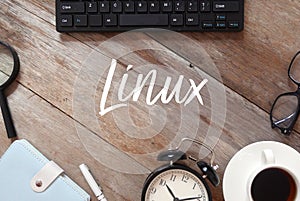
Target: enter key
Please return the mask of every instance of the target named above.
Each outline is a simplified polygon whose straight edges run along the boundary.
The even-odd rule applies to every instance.
[[[217,1],[213,2],[213,11],[216,12],[238,12],[239,10],[239,2],[237,1]]]

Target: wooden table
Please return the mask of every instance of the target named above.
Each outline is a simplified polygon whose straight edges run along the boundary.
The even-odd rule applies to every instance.
[[[79,78],[83,87],[88,77],[81,78],[83,65],[89,54],[103,42],[118,35],[118,33],[78,33],[62,34],[55,31],[55,0],[6,0],[0,2],[0,39],[9,43],[17,50],[21,63],[20,75],[15,83],[7,90],[8,100],[19,137],[27,139],[43,153],[63,167],[68,175],[92,195],[91,191],[79,171],[78,164],[87,163],[100,184],[109,201],[139,200],[144,181],[150,171],[162,164],[156,161],[154,155],[142,155],[149,152],[158,152],[170,147],[169,143],[174,136],[170,130],[147,139],[129,138],[116,123],[113,114],[109,113],[103,116],[97,115],[98,126],[80,119],[78,113],[86,116],[85,111],[74,107],[77,90],[73,89]],[[270,129],[269,112],[274,99],[281,93],[295,90],[296,86],[288,79],[287,70],[290,60],[300,47],[300,5],[298,0],[255,1],[245,1],[245,31],[238,33],[182,33],[185,37],[189,37],[197,45],[201,45],[213,61],[221,76],[218,80],[226,92],[226,120],[214,147],[216,154],[216,162],[220,167],[218,171],[222,179],[225,168],[232,156],[243,147],[251,143],[264,140],[273,140],[285,143],[300,151],[299,137],[300,123],[296,125],[295,130],[290,137],[284,137],[276,130]],[[134,33],[139,40],[160,48],[166,48],[176,53],[184,41],[156,40],[155,34]],[[129,110],[134,121],[141,126],[149,121],[146,106],[132,103]],[[184,66],[176,70],[192,77],[198,86],[200,80],[188,67],[189,61],[185,56],[197,56],[197,50],[191,50],[184,55],[176,54],[176,61],[180,61]],[[127,66],[126,60],[133,63],[137,58],[152,62],[153,55],[142,52],[135,52],[125,59],[121,60],[119,66]],[[200,126],[194,138],[203,139],[203,126],[207,127],[214,123],[200,111]],[[11,143],[6,137],[6,132],[2,120],[0,150],[1,155]],[[105,79],[96,82],[97,92],[93,99],[98,107]],[[222,185],[216,188],[211,187],[214,199],[218,201],[223,200]],[[101,153],[88,146],[93,143],[108,148]],[[110,163],[109,158],[120,162],[112,167],[101,162],[103,154],[106,163]],[[103,50],[99,52],[107,63],[111,58],[105,55],[113,50]],[[167,119],[172,123],[169,129],[178,123],[176,114]],[[201,70],[217,80],[213,71],[208,67]],[[171,58],[165,63],[173,64]],[[79,99],[84,107],[86,101]],[[122,50],[115,48],[115,53]],[[176,104],[172,103],[176,112]],[[83,132],[88,138],[82,137]],[[121,39],[120,43],[127,43]],[[195,72],[199,66],[195,65]],[[140,170],[142,174],[137,174]]]

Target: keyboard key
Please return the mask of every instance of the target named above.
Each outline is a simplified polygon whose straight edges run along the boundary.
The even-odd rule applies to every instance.
[[[226,15],[224,14],[217,14],[216,17],[217,22],[219,20],[223,21],[226,20]]]
[[[121,14],[120,17],[120,26],[167,26],[168,24],[168,14]]]
[[[87,15],[75,15],[74,18],[74,25],[78,27],[82,27],[87,26]]]
[[[127,13],[133,13],[135,11],[134,2],[132,1],[127,1],[123,3],[124,7],[124,11]]]
[[[185,24],[188,26],[198,26],[199,24],[199,15],[197,14],[186,14],[186,20]]]
[[[87,2],[86,5],[88,14],[89,13],[97,13],[98,11],[98,6],[97,2]]]
[[[114,13],[118,13],[122,12],[122,2],[120,1],[112,1],[111,4],[113,14]]]
[[[210,12],[211,10],[211,5],[210,1],[206,0],[200,0],[200,12]]]
[[[150,13],[156,13],[160,11],[159,6],[159,1],[153,1],[149,2],[149,9]]]
[[[60,3],[60,13],[84,13],[85,11],[85,6],[84,2],[66,2],[64,3]]]
[[[89,25],[92,27],[102,26],[102,15],[90,15],[89,18]]]
[[[202,28],[205,29],[212,29],[214,27],[214,23],[211,21],[203,21],[202,24]]]
[[[170,1],[162,1],[161,3],[162,11],[165,12],[172,12],[172,7],[173,9],[172,5],[172,2]]]
[[[233,28],[234,29],[239,28],[239,22],[237,21],[229,21],[228,26],[229,28]]]
[[[60,19],[59,22],[60,20],[60,25],[63,27],[71,27],[73,26],[73,22],[72,19],[73,21],[72,15],[61,15]]]
[[[139,13],[143,13],[147,12],[147,1],[138,1],[137,4],[136,8],[137,6],[137,12]]]
[[[173,26],[182,26],[183,24],[183,15],[181,14],[171,14],[170,17],[170,24]]]
[[[239,2],[237,1],[218,1],[213,3],[213,11],[216,12],[235,12],[239,11]]]
[[[105,15],[104,16],[104,25],[107,26],[117,26],[117,15],[111,14],[107,14]]]
[[[184,12],[185,10],[185,2],[180,0],[181,1],[176,0],[178,1],[174,1],[174,10],[177,12]]]
[[[101,13],[109,13],[110,9],[109,1],[102,1],[100,2],[99,3],[99,9]]]
[[[222,29],[226,28],[226,22],[224,21],[217,21],[216,24],[216,28]]]
[[[193,1],[188,1],[187,4],[187,11],[190,12],[197,12],[198,10],[198,1],[196,0],[191,0]]]

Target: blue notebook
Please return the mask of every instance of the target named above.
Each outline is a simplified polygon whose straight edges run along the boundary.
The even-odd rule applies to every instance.
[[[90,201],[90,196],[74,182],[64,174],[62,169],[52,161],[51,162],[27,141],[25,140],[17,140],[12,144],[0,159],[0,200],[7,201]]]

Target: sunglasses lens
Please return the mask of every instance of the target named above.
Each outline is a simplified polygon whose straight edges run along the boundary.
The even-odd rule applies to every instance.
[[[292,64],[291,63],[290,71],[290,75],[295,81],[300,82],[300,54],[297,54],[297,55],[294,60]]]
[[[298,100],[297,96],[291,95],[286,95],[284,96],[280,96],[274,104],[272,114],[272,121],[277,127],[284,128],[289,128],[293,122],[294,122],[297,117],[298,104]]]

